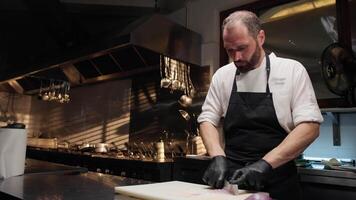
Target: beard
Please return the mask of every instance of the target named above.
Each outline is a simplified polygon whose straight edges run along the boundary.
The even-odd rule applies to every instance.
[[[257,44],[257,40],[256,43],[256,48],[253,54],[250,59],[245,61],[243,60],[238,61],[234,61],[234,63],[237,68],[241,73],[245,73],[256,68],[261,56],[261,50]]]

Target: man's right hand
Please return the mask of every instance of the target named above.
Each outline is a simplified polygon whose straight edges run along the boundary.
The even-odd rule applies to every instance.
[[[225,156],[216,156],[214,157],[213,157],[210,164],[206,170],[203,177],[203,181],[212,187],[219,189],[223,188],[225,179],[227,175],[227,160]]]

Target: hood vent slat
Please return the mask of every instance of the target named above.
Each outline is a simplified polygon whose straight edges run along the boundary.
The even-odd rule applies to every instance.
[[[92,60],[94,64],[98,67],[98,70],[100,70],[101,74],[105,75],[118,72],[118,71],[122,71],[120,67],[118,65],[112,58],[111,54],[107,54],[109,55],[105,55],[95,58]]]

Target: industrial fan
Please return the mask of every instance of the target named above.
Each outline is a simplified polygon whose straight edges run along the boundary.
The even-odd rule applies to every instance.
[[[352,52],[347,50],[337,43],[333,43],[325,48],[323,52],[321,57],[322,71],[322,75],[326,84],[328,89],[333,93],[337,95],[345,97],[351,105],[356,105],[356,60],[352,54]]]

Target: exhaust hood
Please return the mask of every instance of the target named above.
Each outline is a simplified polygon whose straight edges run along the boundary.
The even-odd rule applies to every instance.
[[[68,81],[73,86],[114,79],[127,78],[134,75],[154,70],[159,70],[160,56],[165,56],[193,65],[200,65],[201,61],[201,35],[171,21],[162,15],[156,14],[141,18],[128,25],[122,30],[108,34],[100,39],[81,46],[69,49],[54,57],[45,57],[43,61],[31,66],[24,67],[20,66],[14,69],[10,67],[5,70],[0,70],[0,83],[4,89],[10,86],[17,92],[27,94],[34,94],[41,86],[41,82],[38,77]]]

